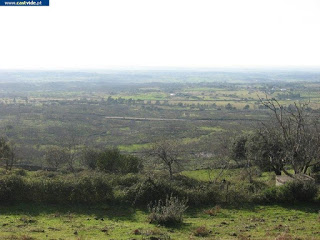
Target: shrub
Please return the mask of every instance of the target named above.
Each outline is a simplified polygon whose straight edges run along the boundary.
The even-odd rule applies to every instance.
[[[131,187],[136,184],[140,182],[141,180],[141,176],[137,174],[129,173],[130,174],[122,175],[112,175],[112,177],[111,181],[113,185],[117,187],[121,187],[126,188]],[[110,176],[109,177],[110,179]]]
[[[190,188],[185,187],[181,188],[180,193],[180,195],[188,199],[189,206],[190,205],[196,206],[199,205],[205,205],[210,204],[210,205],[218,203],[221,199],[221,192],[217,186],[209,184],[203,184],[203,186],[201,186]]]
[[[215,207],[204,211],[204,213],[205,213],[211,216],[215,216],[221,211],[221,207],[220,205],[216,205]]]
[[[95,149],[91,148],[86,148],[82,151],[81,156],[81,161],[83,165],[92,170],[95,170],[97,167],[97,162],[99,155],[99,151]]]
[[[212,205],[218,203],[221,199],[221,191],[218,185],[210,183],[206,183],[184,177],[175,178],[169,181],[161,176],[156,176],[156,177],[147,179],[143,178],[137,179],[136,183],[130,187],[126,193],[125,199],[129,202],[139,205],[144,205],[161,199],[161,200],[165,201],[166,196],[172,194],[177,197],[182,198],[188,199],[188,204],[193,206],[204,204],[208,204]]]
[[[135,173],[139,172],[142,168],[142,164],[141,159],[131,155],[125,155],[120,153],[119,149],[113,148],[115,149],[108,149],[98,154],[97,163],[97,167],[100,171],[116,173]]]
[[[169,194],[179,195],[176,189],[174,189],[170,182],[157,179],[153,179],[149,178],[141,181],[131,187],[127,193],[127,195],[126,199],[134,204],[140,205],[144,205],[161,199],[161,200],[165,200],[165,196]]]
[[[173,225],[180,224],[183,222],[183,214],[187,208],[187,204],[186,206],[187,201],[185,200],[180,200],[176,197],[175,197],[171,196],[167,196],[166,200],[164,202],[160,200],[154,203],[156,204],[149,204],[148,209],[149,207],[150,216],[149,214],[149,219],[151,223],[157,223],[162,225],[169,226]]]
[[[29,189],[28,200],[34,202],[57,203],[101,203],[110,202],[113,198],[113,192],[112,188],[108,182],[104,178],[100,177],[92,176],[83,176],[81,177],[79,176],[74,179],[41,179],[29,180],[28,185]]]
[[[210,232],[207,228],[206,226],[201,226],[197,228],[196,228],[193,233],[195,236],[201,237],[205,237],[209,236]]]
[[[279,187],[273,187],[269,188],[262,192],[262,193],[260,197],[260,202],[274,203],[277,202],[286,203],[301,202],[305,202],[312,201],[316,197],[318,192],[318,188],[316,184],[312,182],[305,182],[297,180],[294,181],[290,182],[289,182]]]
[[[122,162],[120,172],[123,173],[137,173],[141,171],[143,167],[141,159],[135,156],[131,155],[121,155],[122,158]]]
[[[18,170],[14,171],[15,174],[19,176],[27,176],[27,172],[23,169],[16,169]]]
[[[21,176],[13,175],[5,175],[0,178],[0,202],[6,203],[9,204],[14,202],[23,200],[26,195],[26,192],[27,188],[23,179]]]
[[[316,172],[318,173],[313,173],[312,176],[315,180],[317,184],[318,183],[319,185],[320,181],[320,172]]]
[[[285,202],[294,202],[298,201],[299,202],[303,202],[312,201],[316,196],[318,191],[318,187],[315,183],[308,181],[304,181],[306,182],[296,180],[288,183],[280,187],[279,190],[278,195],[279,199]]]
[[[100,175],[91,175],[67,177],[52,178],[44,177],[29,178],[18,176],[14,174],[0,176],[0,202],[3,203],[26,202],[60,203],[105,203],[113,201],[114,197],[113,193],[113,189],[107,178]]]
[[[238,203],[250,202],[252,199],[254,195],[253,193],[255,188],[254,184],[250,183],[238,183],[236,184],[232,184],[230,185],[228,190],[223,192],[224,196],[224,201],[227,203],[237,204]]]
[[[265,203],[273,203],[278,202],[277,193],[278,187],[274,186],[268,188],[263,191],[262,191],[261,195],[257,197],[256,201],[258,202]]]

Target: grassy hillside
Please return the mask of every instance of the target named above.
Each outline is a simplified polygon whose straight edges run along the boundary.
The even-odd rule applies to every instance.
[[[237,207],[223,206],[217,210],[214,216],[209,215],[211,207],[189,209],[185,215],[184,225],[174,228],[167,228],[148,223],[148,216],[147,211],[125,206],[60,206],[30,205],[0,206],[0,220],[1,226],[0,239],[253,239],[258,240],[279,239],[296,239],[313,240],[320,239],[319,228],[320,223],[319,206],[310,204],[306,205],[301,204],[293,206],[286,206],[272,205],[268,206],[256,205]],[[202,234],[204,238],[198,237]]]

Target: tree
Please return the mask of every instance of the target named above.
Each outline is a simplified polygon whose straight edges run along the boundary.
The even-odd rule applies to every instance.
[[[320,142],[319,113],[311,111],[309,107],[309,103],[295,103],[288,108],[282,105],[275,99],[267,99],[265,100],[260,99],[264,106],[271,111],[271,117],[270,121],[262,125],[262,131],[260,131],[261,136],[266,139],[272,139],[275,135],[277,138],[278,152],[282,152],[278,156],[281,157],[282,169],[287,175],[292,176],[289,172],[287,172],[283,166],[287,164],[291,166],[296,174],[304,173],[305,174],[309,168],[320,163]]]
[[[68,156],[66,149],[57,147],[58,146],[52,146],[47,149],[45,155],[45,159],[49,166],[54,168],[58,168],[62,165],[66,163]]]
[[[246,135],[241,135],[234,139],[233,143],[232,141],[231,150],[231,159],[235,160],[238,164],[241,161],[245,160],[247,157],[247,153],[246,144],[248,140],[248,136]]]
[[[247,103],[247,105],[245,105],[243,109],[246,110],[250,109],[250,107]]]
[[[82,164],[92,170],[95,170],[97,167],[97,162],[99,155],[99,151],[95,149],[91,148],[86,148],[82,150],[81,156],[81,160]]]
[[[253,181],[253,176],[254,172],[252,168],[253,164],[254,166],[253,160],[252,158],[248,156],[248,152],[247,143],[249,141],[250,135],[241,135],[234,139],[234,140],[231,145],[231,159],[232,159],[237,163],[238,167],[243,167],[244,171],[245,171],[250,183]]]
[[[229,169],[230,165],[229,151],[230,141],[230,137],[228,137],[224,135],[225,136],[219,137],[218,136],[219,141],[214,150],[214,159],[209,163],[207,167],[207,171],[208,177],[210,182],[218,182],[218,181],[223,174],[225,170]],[[219,168],[219,172],[215,171]]]
[[[66,132],[62,138],[63,138],[62,143],[64,147],[64,151],[66,152],[66,162],[68,170],[72,172],[75,171],[75,164],[78,159],[80,151],[81,140],[83,139],[77,135],[77,131],[75,127],[70,127]]]
[[[229,103],[224,107],[228,110],[232,110],[236,108],[234,107],[233,106],[233,105]]]
[[[114,148],[112,149],[107,149],[98,153],[97,160],[97,168],[101,171],[116,173],[135,173],[139,172],[142,168],[143,166],[140,158],[130,155],[121,154],[119,150],[120,149]]]
[[[4,138],[2,136],[0,139],[0,159],[1,163],[5,165],[6,170],[11,170],[15,161],[14,147]]]
[[[103,151],[98,154],[97,165],[97,166],[100,171],[111,172],[117,172],[117,169],[120,161],[121,155],[119,149],[115,148],[111,149],[107,149]]]
[[[153,144],[150,153],[151,156],[155,156],[157,158],[165,165],[168,170],[171,180],[173,177],[173,169],[175,165],[179,165],[178,155],[178,145],[176,141],[168,140],[163,140]]]
[[[257,129],[253,134],[249,135],[245,146],[246,150],[246,157],[252,160],[253,164],[258,166],[261,170],[266,171],[274,171],[276,175],[281,175],[281,171],[282,171],[284,167],[284,163],[283,159],[285,153],[283,143],[278,133],[276,132],[271,133],[267,133],[262,129]]]

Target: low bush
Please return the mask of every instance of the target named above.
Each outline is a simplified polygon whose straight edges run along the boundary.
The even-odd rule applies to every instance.
[[[131,186],[127,192],[126,197],[127,201],[137,205],[144,205],[154,201],[159,200],[165,201],[165,196],[173,194],[175,196],[182,198],[188,199],[188,205],[193,206],[204,204],[204,205],[211,204],[215,204],[219,202],[221,198],[221,194],[218,186],[210,183],[199,182],[194,180],[188,180],[184,178],[173,179],[169,181],[160,176],[152,178],[140,179],[135,185]]]
[[[310,181],[302,181],[294,180],[296,181],[289,182],[278,188],[278,190],[277,197],[279,201],[284,202],[306,202],[311,201],[317,196],[318,188],[316,184]]]
[[[278,202],[278,195],[277,197],[278,191],[278,187],[274,186],[272,187],[270,187],[261,192],[261,194],[256,196],[255,202],[262,203],[274,203]]]
[[[46,179],[45,181],[33,180],[29,181],[30,201],[34,202],[59,203],[104,203],[112,201],[113,197],[113,191],[111,186],[105,179],[98,177],[91,176],[93,177],[78,177],[73,180],[57,179]]]
[[[183,214],[186,210],[188,208],[187,205],[187,201],[185,200],[179,200],[178,197],[175,197],[172,195],[167,197],[165,201],[160,200],[155,202],[154,204],[149,204],[148,208],[150,213],[149,218],[150,222],[153,223],[157,223],[162,225],[169,226],[180,224],[183,222]]]
[[[197,228],[196,228],[193,233],[194,236],[201,237],[205,237],[209,236],[211,232],[210,233],[210,229],[209,231],[206,226],[201,226]]]
[[[115,173],[123,173],[121,174],[130,173],[137,173],[142,170],[143,166],[142,167],[142,162],[140,158],[130,155],[121,154],[119,150],[119,149],[114,148],[116,149],[107,149],[101,152],[97,155],[97,168],[101,171]]]
[[[187,188],[181,188],[180,195],[181,196],[187,198],[188,200],[189,205],[195,206],[202,205],[212,205],[221,202],[222,198],[222,192],[219,188],[218,186],[211,184],[203,184],[202,186],[194,187],[189,189]]]
[[[23,169],[18,169],[14,171],[14,175],[15,174],[19,176],[27,176],[27,171],[26,171]]]
[[[171,180],[163,177],[163,175],[156,175],[151,178],[137,173],[122,174],[108,173],[97,171],[83,171],[75,173],[50,172],[42,171],[33,172],[23,171],[14,171],[0,175],[0,202],[5,202],[9,203],[18,202],[68,203],[83,203],[88,204],[113,202],[131,204],[146,206],[148,203],[160,200],[166,202],[166,195],[172,195],[182,199],[188,199],[188,206],[211,205],[222,203],[229,203],[234,204],[247,202],[268,203],[290,203],[294,202],[319,201],[320,197],[317,185],[311,182],[301,182],[297,181],[291,182],[279,187],[268,187],[260,182],[246,183],[232,183],[228,184],[214,183],[200,181],[183,176],[176,176]]]
[[[106,178],[92,176],[74,177],[73,179],[63,178],[26,178],[12,174],[0,177],[0,202],[8,203],[21,202],[32,202],[55,203],[102,203],[111,202],[113,199],[113,189]]]
[[[208,209],[204,211],[204,213],[209,215],[210,216],[216,216],[219,212],[220,214],[221,208],[221,206],[220,205],[216,205],[214,208]]]
[[[304,181],[306,182],[296,180],[295,181],[289,182],[281,186],[277,187],[276,186],[265,189],[260,195],[257,199],[258,202],[265,203],[285,203],[304,202],[308,202],[312,201],[316,198],[318,191],[318,187],[315,183],[308,181],[310,182]]]
[[[22,177],[17,175],[2,175],[0,179],[0,202],[7,204],[10,204],[16,202],[22,201],[26,195],[25,196],[26,187],[25,183]]]
[[[145,205],[151,202],[152,202],[162,199],[160,200],[165,200],[165,196],[169,194],[179,195],[177,191],[168,181],[163,181],[158,179],[154,179],[148,178],[147,179],[143,179],[136,184],[129,188],[129,189],[126,195],[126,199],[127,201],[136,205]]]

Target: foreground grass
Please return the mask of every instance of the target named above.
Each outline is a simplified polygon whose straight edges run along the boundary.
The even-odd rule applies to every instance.
[[[211,207],[203,209],[189,209],[186,214],[183,225],[170,228],[150,224],[147,219],[148,215],[146,211],[125,206],[52,206],[30,204],[32,205],[0,206],[0,239],[124,239],[198,239],[197,233],[203,233],[204,239],[307,239],[320,239],[320,225],[319,206],[314,204],[290,206],[281,206],[277,205],[265,206],[260,205],[250,206],[217,208],[218,210],[210,211]]]

